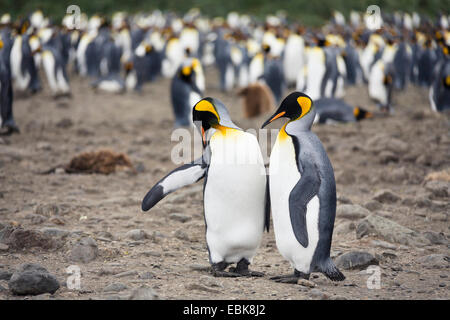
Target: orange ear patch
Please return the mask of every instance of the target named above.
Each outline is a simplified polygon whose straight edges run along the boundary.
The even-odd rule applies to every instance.
[[[311,110],[312,104],[311,98],[310,100],[309,98],[302,96],[301,96],[297,98],[297,101],[299,105],[301,108],[302,112],[299,118],[298,119],[302,118],[304,116]]]

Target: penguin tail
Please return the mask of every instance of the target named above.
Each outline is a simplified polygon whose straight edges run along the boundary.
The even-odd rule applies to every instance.
[[[345,280],[345,277],[343,273],[339,270],[331,259],[332,258],[329,258],[325,265],[325,266],[322,271],[324,275],[328,278],[333,281],[341,281]]]

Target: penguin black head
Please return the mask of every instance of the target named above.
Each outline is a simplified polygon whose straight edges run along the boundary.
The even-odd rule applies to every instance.
[[[363,119],[372,118],[373,116],[374,115],[370,112],[360,107],[356,107],[353,109],[353,113],[354,115],[356,120],[359,121]]]
[[[263,128],[278,118],[285,117],[292,121],[304,119],[306,127],[310,128],[314,120],[315,114],[315,110],[312,99],[304,93],[298,92],[293,92],[286,97],[282,102],[280,106],[273,116],[268,119],[262,126]]]
[[[210,97],[206,97],[198,102],[193,108],[193,120],[195,124],[198,128],[202,135],[203,146],[206,147],[206,132],[211,128],[218,129],[227,128],[242,130],[232,122],[230,117],[228,111],[222,102],[216,99]]]

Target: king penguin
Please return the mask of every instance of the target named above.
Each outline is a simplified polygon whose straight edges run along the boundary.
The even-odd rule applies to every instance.
[[[301,92],[293,92],[284,99],[276,113],[263,124],[264,127],[278,118],[286,117],[290,120],[281,129],[271,153],[269,171],[270,193],[274,229],[277,247],[283,257],[288,260],[295,271],[293,275],[274,276],[272,280],[285,283],[296,283],[300,277],[308,280],[311,272],[321,272],[334,281],[341,281],[346,278],[338,269],[330,258],[330,251],[336,211],[336,188],[333,168],[321,142],[315,134],[310,131],[316,112],[311,98]]]
[[[242,276],[263,276],[258,272],[250,271],[248,267],[258,248],[265,228],[269,226],[269,210],[265,168],[259,145],[255,136],[242,130],[233,123],[225,106],[218,100],[211,98],[204,98],[193,107],[193,118],[202,136],[203,146],[203,154],[202,158],[176,169],[163,178],[147,193],[142,203],[142,210],[147,211],[168,194],[180,188],[194,183],[204,178],[204,214],[206,229],[206,239],[213,276],[233,277]],[[236,267],[225,270],[229,265],[237,262]],[[209,130],[215,131],[208,141]]]
[[[10,48],[6,47],[1,37],[0,38],[0,129],[6,128],[4,133],[3,129],[1,133],[8,135],[15,132],[19,133],[19,129],[14,120],[12,106],[13,108],[13,92],[12,85],[11,74],[8,62],[9,62],[9,52]]]
[[[189,58],[181,65],[172,80],[170,93],[171,95],[171,100],[175,117],[175,127],[186,126],[193,126],[191,109],[197,102],[201,100],[203,93],[203,91],[197,80],[198,74],[197,75],[199,60],[195,58]]]

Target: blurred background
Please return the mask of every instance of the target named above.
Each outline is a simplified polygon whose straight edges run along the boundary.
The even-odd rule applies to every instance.
[[[219,16],[225,16],[228,12],[233,11],[254,15],[261,18],[268,14],[274,14],[278,11],[282,10],[286,12],[289,18],[296,19],[301,19],[303,23],[316,26],[326,21],[335,9],[347,15],[351,10],[364,11],[370,5],[375,4],[381,7],[383,11],[389,12],[401,10],[434,16],[440,12],[448,10],[450,4],[450,0],[382,0],[378,1],[366,0],[324,0],[320,1],[298,0],[281,0],[277,1],[265,0],[230,0],[226,1],[206,0],[187,0],[183,1],[171,0],[157,0],[149,1],[131,0],[127,1],[105,0],[91,1],[87,0],[69,1],[59,1],[45,0],[37,1],[15,0],[0,0],[0,8],[8,8],[13,15],[24,15],[37,9],[42,9],[46,14],[55,19],[61,19],[64,15],[66,8],[72,4],[78,5],[82,11],[90,15],[95,13],[110,14],[114,12],[124,10],[130,13],[136,13],[140,11],[147,11],[156,9],[173,11],[179,13],[183,13],[194,7],[201,8],[203,14],[210,17]]]

